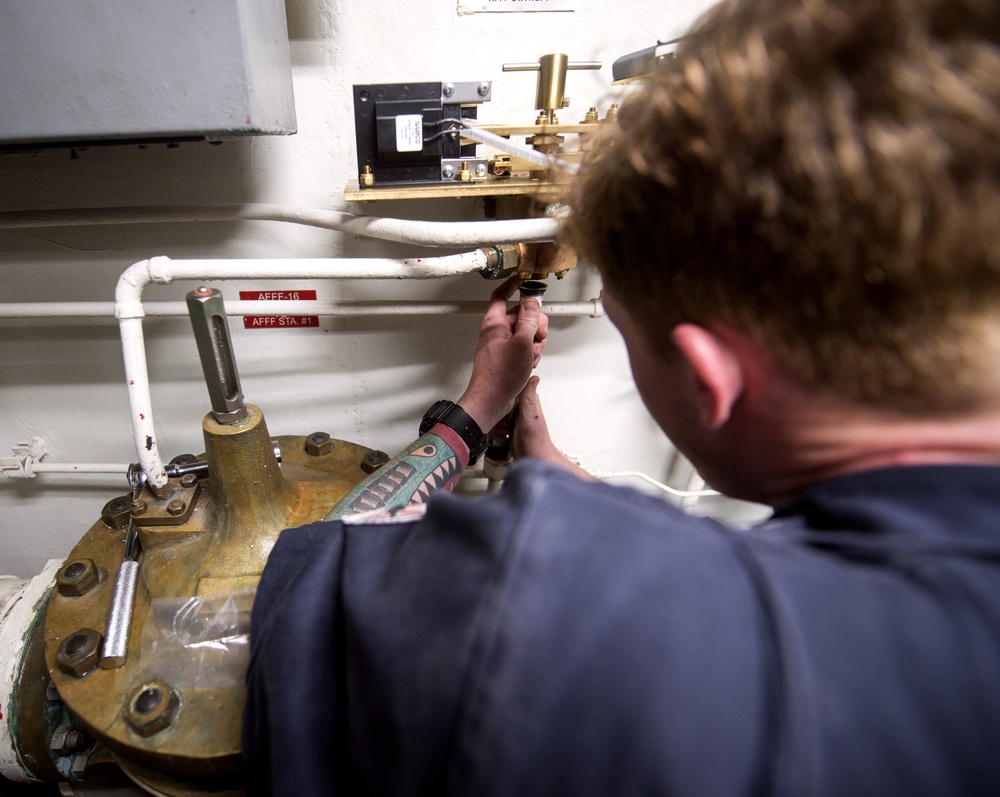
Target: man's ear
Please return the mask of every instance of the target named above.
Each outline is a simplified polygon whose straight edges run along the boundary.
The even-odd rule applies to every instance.
[[[734,406],[742,394],[745,386],[743,366],[737,351],[718,335],[703,327],[689,323],[681,323],[673,329],[671,335],[672,342],[690,367],[696,382],[702,419],[709,429],[718,429],[729,420]]]

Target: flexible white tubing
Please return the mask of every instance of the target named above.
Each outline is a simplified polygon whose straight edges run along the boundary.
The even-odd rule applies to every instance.
[[[146,223],[255,220],[284,222],[333,230],[355,235],[409,244],[439,247],[455,247],[480,246],[485,241],[495,244],[533,243],[556,240],[557,221],[552,218],[457,222],[419,221],[356,215],[334,210],[260,203],[252,204],[205,206],[156,206],[125,208],[110,207],[66,210],[33,210],[0,212],[0,229],[22,229],[43,227]]]
[[[522,146],[502,136],[471,126],[467,125],[462,128],[461,136],[517,156],[526,161],[547,168],[573,173],[579,169],[579,164],[552,156],[526,145]]]
[[[306,315],[352,317],[483,315],[488,303],[480,301],[457,302],[413,301],[388,302],[370,301],[284,300],[277,304],[272,301],[225,300],[226,315],[235,317],[253,315]],[[111,302],[67,302],[0,304],[0,318],[16,319],[73,318],[100,318],[111,320],[115,319],[115,304]],[[603,317],[604,311],[600,298],[595,297],[589,300],[576,302],[545,302],[546,314],[553,317]],[[180,317],[189,315],[185,302],[144,302],[145,316],[156,317]]]
[[[478,249],[472,252],[436,258],[387,259],[247,260],[172,260],[166,257],[156,257],[138,262],[128,267],[119,278],[115,294],[115,314],[119,324],[134,440],[140,465],[153,487],[164,487],[168,480],[159,451],[152,415],[152,405],[141,318],[145,315],[141,299],[145,286],[151,283],[169,284],[175,280],[281,279],[366,278],[395,279],[432,278],[479,271],[488,265],[486,251]]]

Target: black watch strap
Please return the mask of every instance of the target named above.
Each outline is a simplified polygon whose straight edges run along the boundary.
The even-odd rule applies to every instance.
[[[485,450],[488,442],[486,434],[481,430],[479,426],[459,405],[447,400],[438,400],[425,413],[419,427],[419,434],[424,435],[437,423],[441,423],[447,426],[457,433],[470,450],[468,466],[473,466]]]

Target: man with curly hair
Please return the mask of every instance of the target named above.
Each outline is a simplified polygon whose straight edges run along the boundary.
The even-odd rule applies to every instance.
[[[245,750],[253,788],[274,794],[679,795],[992,795],[1000,793],[1000,119],[1000,8],[989,0],[730,0],[710,11],[660,71],[628,101],[575,180],[564,234],[602,273],[606,311],[625,339],[638,391],[661,428],[709,481],[727,494],[772,505],[774,518],[745,532],[693,517],[637,492],[584,480],[549,438],[531,370],[545,348],[546,322],[534,299],[507,311],[514,283],[498,288],[484,322],[468,391],[430,412],[419,441],[396,459],[394,512],[347,517],[283,533],[264,573],[255,610]],[[518,399],[515,451],[522,457],[499,494],[471,501],[426,488],[446,486]],[[370,482],[351,501],[371,499]]]

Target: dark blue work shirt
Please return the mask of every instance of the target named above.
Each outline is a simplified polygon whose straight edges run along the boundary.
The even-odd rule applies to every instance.
[[[282,533],[263,575],[254,609],[244,748],[252,792],[282,795],[674,795],[700,797],[751,795],[998,795],[1000,779],[1000,468],[969,466],[895,468],[847,476],[819,485],[757,529],[737,531],[689,515],[633,490],[584,482],[537,462],[517,466],[499,494],[475,500],[437,494],[420,522],[367,525],[322,522]]]

